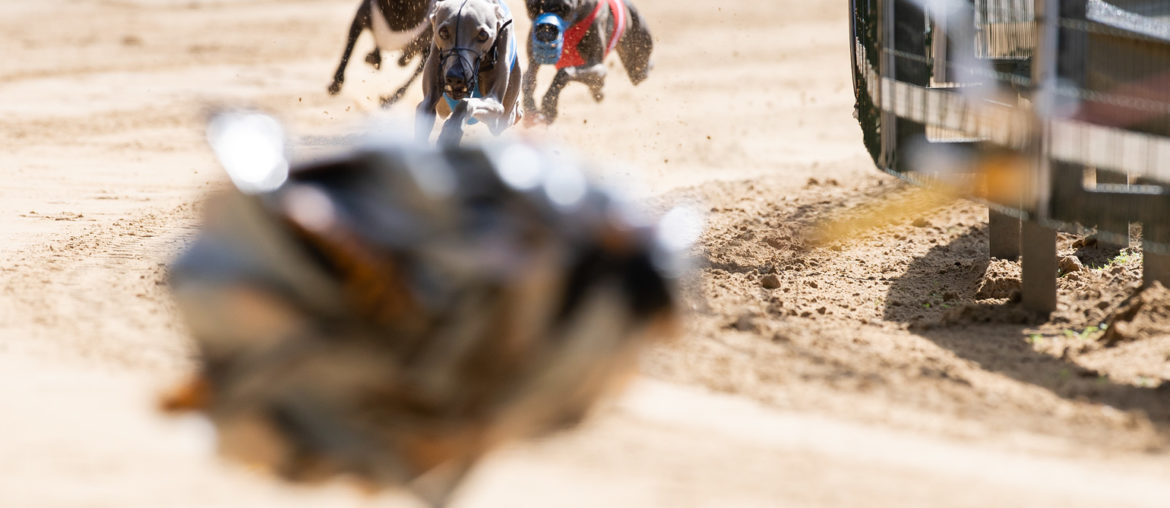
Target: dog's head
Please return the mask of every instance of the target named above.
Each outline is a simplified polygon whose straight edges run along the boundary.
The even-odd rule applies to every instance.
[[[580,11],[583,4],[583,0],[527,0],[526,5],[529,18],[534,20],[539,16],[543,14],[554,14],[564,19],[572,20],[575,18],[574,13]]]
[[[430,19],[434,35],[434,44],[440,58],[440,70],[444,92],[453,99],[460,100],[471,95],[477,83],[480,64],[492,49],[498,36],[509,20],[506,11],[499,3],[488,0],[443,0],[437,3]]]
[[[581,10],[581,0],[529,0],[526,4],[529,16],[533,20],[531,33],[530,48],[537,64],[544,65],[553,65],[559,61],[563,52],[564,35],[572,20],[578,17],[576,13]]]

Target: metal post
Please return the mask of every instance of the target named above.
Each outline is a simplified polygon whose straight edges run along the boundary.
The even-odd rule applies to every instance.
[[[893,47],[895,38],[895,0],[879,0],[879,13],[878,20],[879,24],[878,37],[879,91],[879,100],[877,106],[880,112],[880,140],[881,148],[879,164],[885,169],[893,170],[896,159],[895,150],[897,138],[897,118],[895,114],[894,91],[896,58],[892,53],[883,50],[888,47]]]
[[[1120,250],[1129,247],[1129,233],[1128,235],[1129,222],[1122,220],[1120,221],[1111,221],[1098,224],[1098,229],[1122,235],[1124,240],[1120,243],[1104,241],[1100,242],[1103,247]],[[1117,184],[1128,185],[1128,177],[1126,173],[1097,169],[1095,178],[1096,184]]]
[[[1056,310],[1057,299],[1056,284],[1058,266],[1056,252],[1056,231],[1045,227],[1035,221],[1022,222],[1021,235],[1024,240],[1021,244],[1021,259],[1022,303],[1025,309],[1044,314],[1048,314]]]
[[[988,215],[989,254],[992,259],[1016,260],[1020,256],[1021,222],[1019,218],[1004,214],[989,208]]]
[[[893,37],[882,46],[887,50],[894,50],[907,54],[925,58],[927,51],[925,32],[926,20],[923,4],[916,0],[893,0],[894,12],[888,23],[893,29]],[[908,163],[909,158],[901,156],[898,152],[926,141],[926,133],[925,124],[913,119],[896,117],[895,121],[897,126],[894,135],[895,149],[893,170],[903,173],[913,170]],[[897,82],[920,87],[930,86],[930,66],[922,61],[906,57],[894,57],[894,71],[891,76]]]
[[[1035,8],[1040,30],[1037,51],[1033,61],[1033,72],[1036,101],[1035,131],[1033,144],[1034,156],[1037,163],[1033,178],[1034,200],[1030,204],[1032,217],[1021,224],[1021,253],[1022,305],[1026,309],[1046,315],[1055,311],[1057,302],[1056,285],[1057,270],[1056,243],[1056,230],[1043,227],[1039,221],[1048,218],[1053,180],[1052,162],[1048,155],[1052,102],[1055,98],[1053,91],[1056,80],[1056,36],[1059,26],[1060,4],[1058,0],[1035,0]]]
[[[1149,285],[1158,280],[1164,285],[1170,286],[1170,254],[1159,253],[1150,243],[1155,242],[1165,245],[1170,242],[1170,226],[1163,224],[1157,224],[1145,223],[1142,228],[1143,240],[1143,283]]]

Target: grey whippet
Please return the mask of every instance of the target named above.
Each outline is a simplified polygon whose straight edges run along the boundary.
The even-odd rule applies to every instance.
[[[533,21],[528,44],[528,65],[523,80],[523,97],[524,109],[530,120],[542,120],[548,124],[556,119],[560,93],[569,82],[578,81],[588,86],[595,101],[600,102],[604,97],[602,90],[607,72],[604,60],[609,53],[616,50],[631,82],[636,85],[645,80],[652,66],[650,59],[653,48],[653,41],[646,22],[629,0],[526,0],[528,16]],[[557,72],[542,101],[541,110],[537,113],[534,95],[539,65],[556,65]]]
[[[463,137],[463,123],[484,122],[496,136],[522,118],[518,102],[521,76],[511,12],[502,0],[441,0],[436,5],[430,18],[433,35],[432,42],[422,75],[424,98],[417,108],[416,121],[416,137],[424,141],[429,139],[437,112],[450,113],[440,133],[439,142],[456,144]]]
[[[365,57],[365,61],[376,69],[380,69],[382,60],[381,51],[401,50],[401,55],[396,63],[403,68],[416,56],[421,55],[418,66],[408,79],[393,95],[380,97],[382,106],[388,106],[396,102],[404,96],[410,85],[421,74],[430,44],[431,34],[428,16],[436,0],[360,0],[360,4],[353,20],[348,34],[347,43],[332,82],[328,89],[331,95],[339,94],[344,82],[344,73],[356,42],[363,31],[369,30],[375,38],[375,49]]]

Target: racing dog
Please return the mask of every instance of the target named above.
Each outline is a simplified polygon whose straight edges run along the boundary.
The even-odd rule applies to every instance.
[[[199,352],[191,380],[162,401],[164,410],[198,414],[214,425],[218,453],[306,486],[342,477],[371,491],[407,487],[432,506],[444,506],[469,470],[502,445],[571,428],[630,378],[645,347],[676,335],[680,308],[677,286],[700,225],[684,210],[670,211],[658,221],[632,220],[631,202],[585,178],[586,163],[537,145],[502,140],[478,146],[428,146],[390,135],[378,146],[353,147],[330,158],[302,162],[286,160],[282,127],[273,119],[251,111],[219,114],[208,127],[208,140],[236,187],[211,198],[201,230],[168,271],[173,295]],[[548,192],[565,180],[576,182],[576,192]]]
[[[405,83],[392,96],[380,98],[384,107],[397,102],[406,92],[409,86],[421,74],[431,36],[430,27],[427,19],[435,0],[361,0],[350,28],[346,46],[332,83],[327,90],[332,95],[339,94],[344,80],[344,73],[356,42],[363,31],[370,30],[374,37],[376,48],[366,56],[365,61],[376,69],[381,67],[381,50],[402,50],[397,64],[403,68],[417,55],[421,54],[419,65]]]
[[[484,122],[496,136],[517,122],[522,116],[518,104],[521,78],[511,12],[502,0],[440,0],[430,18],[433,36],[422,78],[424,98],[417,108],[416,121],[416,137],[421,141],[428,141],[437,112],[450,113],[439,136],[440,143],[457,143],[462,139],[464,122],[473,123]]]
[[[602,90],[607,72],[603,61],[609,53],[616,49],[630,79],[636,85],[645,80],[652,66],[650,59],[653,47],[652,37],[644,20],[629,0],[526,0],[528,16],[533,20],[528,47],[528,65],[523,80],[523,107],[533,121],[540,120],[550,124],[555,120],[560,93],[569,82],[578,81],[588,86],[595,101],[600,102],[604,97]],[[536,107],[534,96],[539,65],[556,65],[557,72],[543,99],[539,115],[535,115]]]

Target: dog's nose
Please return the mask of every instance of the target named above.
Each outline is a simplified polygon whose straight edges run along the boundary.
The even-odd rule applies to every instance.
[[[556,41],[560,36],[560,31],[557,26],[550,24],[541,24],[536,27],[534,38],[538,41],[547,43]]]
[[[445,85],[448,89],[455,90],[464,90],[467,86],[467,81],[462,72],[456,66],[447,72],[445,76]]]

